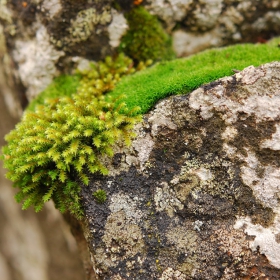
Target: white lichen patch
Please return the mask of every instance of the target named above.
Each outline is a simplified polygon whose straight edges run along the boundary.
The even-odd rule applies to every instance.
[[[214,231],[214,234],[210,236],[210,241],[219,244],[219,249],[228,254],[228,253],[235,259],[236,259],[242,255],[243,250],[247,248],[248,246],[248,242],[244,233],[236,229],[232,228],[228,229],[224,226],[222,226],[222,227]]]
[[[57,70],[55,65],[59,58],[64,55],[64,51],[58,51],[50,44],[49,40],[49,36],[45,26],[41,25],[40,26],[36,33],[36,37],[33,39],[28,41],[16,40],[15,44],[16,47],[13,53],[14,60],[17,62],[19,68],[18,72],[22,82],[27,89],[26,93],[29,100],[31,100],[34,98],[50,84],[57,73]]]
[[[177,209],[181,210],[185,207],[184,206],[176,196],[176,195],[175,191],[170,188],[166,182],[162,182],[162,189],[161,187],[157,187],[155,191],[154,198],[155,203],[157,212],[158,211],[166,211],[169,216],[172,217],[174,216],[174,211],[175,213]]]
[[[128,195],[121,193],[115,193],[111,198],[109,208],[113,214],[114,213],[115,213],[122,210],[125,214],[127,219],[133,222],[137,223],[141,221],[141,220],[145,215],[142,210],[138,209],[139,199],[136,195],[132,200]]]
[[[203,30],[207,30],[215,26],[221,13],[221,12],[223,5],[223,0],[210,0],[212,1],[204,0],[200,0],[199,6],[198,4],[193,12],[193,22],[194,20],[195,24],[193,27],[194,31],[197,31],[197,29]]]
[[[252,189],[255,196],[262,202],[264,206],[271,208],[275,211],[280,210],[279,198],[280,196],[280,168],[275,167],[270,165],[262,166],[258,160],[253,152],[247,151],[248,156],[242,159],[247,163],[241,167],[241,177],[244,183]],[[257,173],[259,167],[263,167],[261,179]]]
[[[145,166],[145,164],[148,160],[151,152],[154,146],[154,142],[150,134],[145,134],[145,136],[143,137],[138,137],[134,142],[133,140],[132,146],[138,153],[138,157],[140,164],[140,169],[143,170]]]
[[[186,15],[190,7],[190,4],[194,1],[192,0],[148,0],[147,3],[146,8],[153,14],[157,15],[161,20],[165,21],[169,30],[173,28],[177,21],[181,21]]]
[[[229,141],[232,141],[234,139],[238,132],[236,128],[232,126],[227,126],[225,130],[222,134],[221,137],[222,135],[223,140],[227,141],[225,142]]]
[[[174,270],[173,268],[169,267],[168,268],[164,270],[160,278],[158,279],[161,280],[171,280],[169,279],[176,280],[186,280],[187,278],[187,276],[178,270]]]
[[[243,229],[245,233],[251,236],[255,236],[254,240],[249,242],[250,247],[254,252],[259,248],[260,253],[264,254],[267,258],[269,260],[270,264],[280,269],[280,244],[276,242],[276,235],[280,233],[279,226],[279,216],[275,219],[276,223],[270,227],[266,228],[258,224],[253,224],[250,217],[239,217],[236,222],[234,226],[235,229]]]
[[[260,78],[264,76],[265,76],[265,72],[260,68],[256,68],[253,66],[249,66],[239,73],[238,72],[235,76],[238,82],[239,81],[240,81],[245,84],[253,84]]]
[[[220,46],[222,42],[218,35],[220,31],[218,28],[217,28],[205,33],[194,33],[185,31],[181,29],[177,30],[172,33],[173,45],[174,50],[177,56],[180,57],[186,56],[195,53],[197,53],[208,48]]]
[[[109,39],[110,39],[109,44],[113,47],[117,47],[119,46],[121,37],[122,37],[128,28],[128,25],[126,20],[123,14],[118,12],[114,9],[112,9],[112,21],[108,27]]]
[[[41,9],[43,12],[47,11],[50,17],[51,18],[52,18],[62,10],[61,0],[44,0],[42,4]]]
[[[200,180],[204,181],[208,181],[212,179],[213,177],[213,175],[211,171],[210,170],[203,167],[199,167],[201,168],[194,170],[194,174],[196,174],[200,179]]]
[[[144,258],[144,253],[145,245],[143,239],[143,234],[140,227],[136,224],[130,222],[126,217],[126,213],[122,210],[119,211],[111,214],[107,219],[105,227],[105,231],[102,239],[105,244],[106,250],[102,249],[103,261],[108,258],[108,264],[115,266],[115,265],[121,261],[134,256],[141,253]]]
[[[76,56],[71,58],[74,63],[76,63],[77,67],[76,65],[77,70],[82,71],[84,71],[92,69],[91,67],[91,63],[93,63],[93,61],[91,61],[82,57]]]
[[[238,153],[237,152],[238,149],[237,148],[233,146],[228,144],[226,143],[227,142],[223,143],[223,152],[224,150],[230,159],[234,159]]]
[[[255,68],[251,66],[236,74],[236,78],[243,84],[243,91],[240,90],[235,92],[235,99],[226,94],[226,87],[223,85],[233,78],[224,78],[219,80],[222,84],[208,90],[200,88],[194,91],[190,95],[190,107],[196,110],[200,110],[200,114],[203,119],[208,119],[212,117],[214,111],[221,113],[226,124],[233,124],[238,121],[241,112],[247,116],[254,116],[257,122],[272,120],[280,117],[280,90],[274,93],[270,92],[269,88],[262,85],[264,81],[270,82],[269,81],[274,74],[266,70],[267,64],[259,68]],[[247,92],[251,91],[251,96],[246,95],[244,89]],[[262,83],[257,84],[260,78],[264,78]],[[275,66],[280,67],[280,63],[274,62]]]
[[[280,124],[276,124],[275,127],[276,127],[276,131],[273,135],[272,133],[271,139],[267,139],[262,142],[260,146],[262,148],[267,148],[272,150],[279,151],[280,149]]]
[[[157,105],[153,112],[150,116],[148,120],[151,126],[151,134],[153,137],[157,135],[159,135],[158,134],[162,128],[167,128],[171,130],[176,130],[177,128],[176,124],[173,122],[171,118],[172,114],[172,106],[171,102],[168,102],[168,100],[164,100],[157,104]]]

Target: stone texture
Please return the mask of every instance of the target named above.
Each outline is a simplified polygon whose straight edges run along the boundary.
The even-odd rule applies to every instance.
[[[251,66],[236,74],[201,87],[187,95],[173,96],[159,102],[153,111],[144,116],[143,121],[136,129],[138,135],[129,149],[116,148],[117,153],[112,161],[106,163],[110,171],[109,176],[92,176],[90,185],[82,187],[82,199],[86,214],[87,240],[98,279],[273,279],[280,279],[279,241],[280,231],[280,209],[279,196],[280,190],[279,130],[280,108],[280,62],[273,62],[257,68]],[[92,195],[98,188],[107,191],[107,201],[103,204],[97,204]]]

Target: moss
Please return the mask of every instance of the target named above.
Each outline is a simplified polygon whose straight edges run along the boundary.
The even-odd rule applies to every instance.
[[[130,57],[137,61],[145,61],[151,59],[155,61],[159,60],[168,59],[174,58],[174,53],[172,49],[172,44],[169,35],[165,32],[157,18],[144,9],[144,8],[140,6],[135,8],[126,14],[126,18],[129,25],[129,29],[126,34],[122,37],[121,42],[119,49],[125,53]]]
[[[97,203],[102,204],[106,201],[107,197],[106,191],[100,189],[96,191],[93,194],[94,197],[97,202]]]
[[[5,138],[8,143],[3,149],[4,166],[8,169],[7,177],[13,181],[15,187],[20,188],[15,198],[19,202],[23,202],[23,210],[33,205],[37,212],[42,209],[44,203],[52,198],[57,208],[62,212],[68,210],[78,218],[82,217],[83,211],[79,201],[80,183],[88,185],[90,173],[96,173],[107,174],[107,169],[101,162],[101,158],[105,156],[113,156],[113,144],[122,139],[128,146],[134,134],[132,130],[135,123],[140,120],[140,117],[132,117],[132,111],[126,111],[124,102],[117,105],[116,99],[108,94],[105,101],[104,94],[111,90],[122,77],[135,71],[132,64],[132,60],[120,54],[115,60],[108,58],[103,62],[93,64],[90,70],[80,72],[71,80],[69,76],[59,78],[47,89],[36,100],[25,113],[20,123]],[[119,95],[118,100],[123,99]]]
[[[250,65],[258,66],[268,62],[280,60],[280,49],[276,46],[280,39],[276,39],[268,44],[241,44],[223,48],[219,48],[205,51],[195,55],[185,58],[159,63],[144,71],[137,73],[130,77],[124,78],[116,87],[111,94],[116,97],[121,93],[126,93],[126,103],[129,109],[135,106],[141,107],[141,113],[145,113],[151,109],[157,101],[171,95],[186,93],[191,91],[206,83],[212,82],[222,77],[234,74],[233,69],[241,70]]]

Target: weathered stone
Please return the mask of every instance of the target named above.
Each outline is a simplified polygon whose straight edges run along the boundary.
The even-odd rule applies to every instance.
[[[115,148],[118,152],[112,162],[106,162],[110,171],[109,176],[92,176],[90,185],[82,188],[82,199],[86,215],[86,223],[88,228],[87,239],[96,274],[101,279],[274,279],[280,279],[280,205],[279,201],[280,185],[279,123],[280,117],[280,62],[275,62],[256,68],[251,66],[236,74],[201,87],[187,95],[173,96],[158,103],[153,111],[144,116],[142,124],[137,126],[138,136],[129,149]],[[107,201],[103,204],[97,204],[92,195],[98,188],[107,191]]]

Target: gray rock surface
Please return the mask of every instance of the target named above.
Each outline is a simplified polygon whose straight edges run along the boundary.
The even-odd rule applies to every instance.
[[[173,96],[158,103],[153,111],[143,117],[143,121],[136,129],[138,135],[129,149],[117,147],[114,159],[106,163],[110,171],[109,176],[92,176],[90,186],[82,188],[82,199],[86,214],[85,223],[87,225],[86,236],[95,270],[98,279],[274,279],[280,279],[280,205],[279,201],[280,181],[280,62],[275,62],[256,68],[251,66],[236,74],[201,87],[187,95]],[[107,191],[107,201],[103,204],[97,204],[92,195],[98,188]]]

